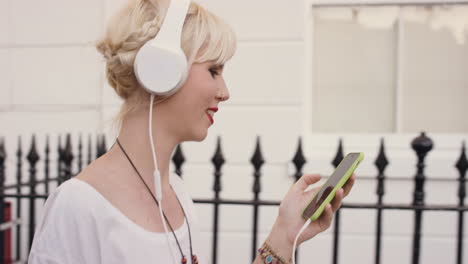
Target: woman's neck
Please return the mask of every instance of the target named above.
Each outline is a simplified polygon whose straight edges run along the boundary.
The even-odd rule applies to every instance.
[[[148,126],[149,122],[149,107],[145,110],[141,110],[127,115],[123,122],[118,136],[118,140],[138,171],[149,186],[154,186],[153,173],[155,169],[149,136],[149,130]],[[169,171],[170,161],[173,151],[179,142],[166,124],[170,124],[164,119],[168,116],[163,112],[157,112],[153,107],[152,128],[154,146],[156,154],[158,167],[161,175],[161,182],[163,191],[169,189]],[[117,143],[105,154],[110,158],[118,162],[128,163],[128,167],[134,175],[136,173]]]

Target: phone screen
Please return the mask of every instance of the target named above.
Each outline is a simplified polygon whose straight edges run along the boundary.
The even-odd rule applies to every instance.
[[[317,194],[312,200],[303,213],[304,218],[308,219],[313,215],[322,204],[335,187],[346,173],[353,165],[359,157],[361,153],[349,153],[345,158],[339,165],[332,174],[327,181],[322,187]]]

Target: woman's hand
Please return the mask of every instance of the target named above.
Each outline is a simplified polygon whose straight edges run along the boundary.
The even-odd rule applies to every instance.
[[[316,183],[322,178],[317,174],[304,174],[289,190],[280,204],[279,213],[269,236],[267,239],[270,243],[275,244],[275,248],[288,256],[292,250],[292,246],[294,242],[295,238],[306,221],[302,216],[302,211],[308,204],[319,190],[321,186],[318,186],[308,191],[304,192],[309,185]],[[320,217],[315,221],[311,222],[298,239],[298,245],[304,241],[310,239],[319,233],[324,231],[331,225],[333,213],[341,206],[342,199],[348,195],[355,181],[355,175],[353,174],[344,186],[336,192],[335,196],[331,203],[326,208]]]

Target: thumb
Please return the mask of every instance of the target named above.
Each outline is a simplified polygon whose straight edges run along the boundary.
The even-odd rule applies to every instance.
[[[293,190],[296,192],[304,192],[305,190],[308,186],[317,182],[320,181],[321,177],[319,174],[304,174],[293,186]]]

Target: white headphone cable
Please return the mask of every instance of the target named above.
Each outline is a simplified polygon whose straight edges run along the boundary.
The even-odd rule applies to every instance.
[[[292,264],[295,264],[295,254],[297,243],[299,237],[309,225],[311,223],[311,219],[309,218],[304,224],[297,235],[295,239],[293,245],[292,258]]]
[[[154,146],[152,130],[152,114],[154,98],[154,94],[151,94],[150,102],[149,119],[149,133],[151,148],[153,156],[153,160],[155,168],[153,175],[154,179],[155,190],[156,192],[155,196],[159,204],[159,209],[161,220],[163,224],[165,232],[168,247],[169,247],[172,256],[175,264],[179,263],[178,262],[175,256],[175,254],[170,243],[169,237],[169,233],[167,227],[166,222],[163,216],[162,205],[162,199],[161,176],[158,167],[156,154]]]

